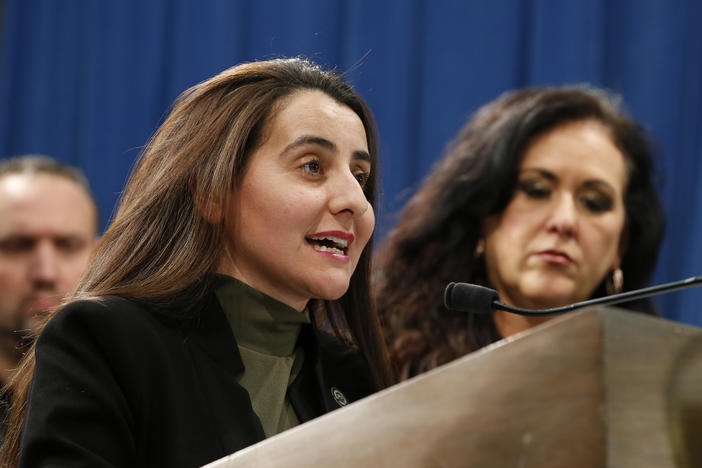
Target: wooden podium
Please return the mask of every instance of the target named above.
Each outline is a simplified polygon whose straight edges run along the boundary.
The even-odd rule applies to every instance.
[[[283,433],[210,464],[206,468],[351,467],[365,468],[388,467],[589,467],[702,467],[702,329],[616,309],[593,308],[559,317],[523,333],[500,342]]]

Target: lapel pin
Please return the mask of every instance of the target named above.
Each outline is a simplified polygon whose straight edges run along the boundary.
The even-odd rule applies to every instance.
[[[333,397],[337,404],[341,407],[345,406],[349,403],[348,402],[345,396],[340,390],[335,387],[331,387],[331,393]]]

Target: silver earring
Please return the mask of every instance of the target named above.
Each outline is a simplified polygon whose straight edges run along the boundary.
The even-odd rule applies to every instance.
[[[608,295],[617,294],[621,292],[623,288],[623,272],[620,268],[616,268],[618,269],[613,270],[610,275],[606,282],[606,290]]]

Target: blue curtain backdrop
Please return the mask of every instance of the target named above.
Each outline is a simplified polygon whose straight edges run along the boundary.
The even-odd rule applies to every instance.
[[[471,113],[506,90],[530,85],[588,83],[620,92],[630,112],[647,127],[660,143],[660,186],[668,217],[667,235],[653,282],[665,282],[702,274],[702,167],[702,4],[697,0],[350,0],[119,0],[4,0],[0,81],[0,158],[23,153],[45,153],[83,168],[90,177],[102,211],[101,224],[105,227],[135,158],[180,91],[238,62],[301,54],[348,73],[353,84],[368,100],[378,119],[381,137],[384,206],[379,215],[378,237],[382,237],[394,221],[394,215],[441,153],[446,143]],[[667,318],[702,326],[701,288],[662,296],[658,302]]]

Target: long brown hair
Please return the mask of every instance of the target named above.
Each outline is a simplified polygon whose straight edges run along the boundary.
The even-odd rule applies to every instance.
[[[513,195],[523,150],[534,137],[565,122],[590,119],[598,121],[609,130],[612,140],[625,157],[628,173],[625,201],[628,247],[622,260],[625,291],[645,286],[655,265],[664,229],[664,216],[653,182],[653,143],[643,129],[623,111],[619,97],[603,90],[584,86],[565,86],[522,89],[508,92],[481,108],[460,130],[443,157],[402,211],[399,221],[387,238],[380,255],[377,291],[379,311],[384,322],[391,358],[402,379],[434,368],[501,338],[490,316],[483,314],[461,314],[445,310],[442,293],[449,282],[469,282],[491,287],[487,281],[483,256],[476,254],[483,218],[503,212]],[[623,307],[647,313],[654,312],[651,301],[645,300],[638,303],[627,303]],[[606,295],[604,277],[592,297]]]
[[[375,206],[378,165],[375,123],[368,105],[340,76],[304,59],[295,58],[246,63],[231,68],[187,90],[177,98],[169,115],[143,150],[127,184],[114,219],[93,252],[87,269],[69,300],[118,295],[149,304],[152,310],[171,315],[198,302],[209,290],[208,280],[223,251],[223,211],[230,193],[240,180],[251,154],[263,141],[267,126],[281,100],[297,91],[308,89],[320,90],[355,112],[363,123],[373,167],[364,191],[371,205]],[[366,358],[379,388],[392,384],[386,352],[370,291],[371,240],[361,256],[346,295],[335,301],[314,300],[309,307],[323,312],[343,337],[350,337]],[[23,361],[10,387],[13,397],[8,432],[0,459],[3,465],[16,465],[18,458],[23,416],[35,362],[33,347]]]

